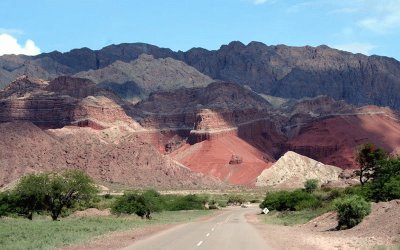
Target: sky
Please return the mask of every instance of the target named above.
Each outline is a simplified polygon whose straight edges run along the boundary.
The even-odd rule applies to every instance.
[[[245,0],[34,0],[0,0],[0,54],[18,54],[35,55],[42,52],[60,51],[65,52],[75,48],[87,47],[93,49],[99,49],[111,44],[142,42],[178,50],[186,51],[193,47],[202,47],[208,49],[217,49],[222,45],[234,41],[240,41],[246,44],[252,41],[258,41],[270,45],[284,44],[294,46],[316,46],[324,44],[336,48],[356,53],[383,55],[400,59],[400,0]]]

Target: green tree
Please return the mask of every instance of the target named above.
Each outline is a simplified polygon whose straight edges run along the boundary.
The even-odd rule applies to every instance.
[[[318,180],[316,179],[308,179],[304,184],[305,191],[309,192],[310,193],[314,192],[318,187]]]
[[[48,191],[49,183],[50,181],[49,174],[43,173],[39,173],[35,174],[30,174],[22,177],[20,181],[17,186],[13,192],[14,198],[14,205],[18,214],[22,215],[31,220],[32,220],[33,216],[33,212],[37,212],[45,210],[46,206],[45,201],[46,194]]]
[[[78,170],[68,170],[60,173],[47,173],[31,174],[23,177],[15,189],[15,193],[17,197],[17,206],[21,209],[22,214],[26,214],[29,219],[32,219],[32,212],[46,211],[50,212],[52,219],[57,220],[64,208],[73,206],[76,203],[89,201],[98,191],[94,184],[93,180],[86,174],[82,171]]]
[[[370,180],[370,179],[374,178],[377,168],[379,168],[379,162],[382,160],[387,158],[387,153],[382,149],[370,143],[361,145],[358,149],[357,152],[356,160],[360,168],[355,172],[359,179],[362,186]]]
[[[368,186],[368,190],[369,196],[372,200],[377,201],[386,201],[396,199],[400,199],[400,158],[391,158],[380,161],[379,164],[380,167],[375,171],[374,178]]]

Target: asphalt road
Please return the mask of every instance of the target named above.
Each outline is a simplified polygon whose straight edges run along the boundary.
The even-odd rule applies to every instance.
[[[246,222],[244,215],[247,213],[260,213],[260,208],[242,208],[238,207],[224,210],[222,214],[207,220],[194,222],[178,226],[163,232],[157,234],[128,246],[125,250],[187,250],[194,249],[199,250],[203,249],[212,250],[247,250],[270,249],[267,244],[256,229],[250,224]]]

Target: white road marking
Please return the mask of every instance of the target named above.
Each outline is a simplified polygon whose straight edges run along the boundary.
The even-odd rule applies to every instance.
[[[214,231],[215,229],[216,228],[212,228],[211,231]]]
[[[209,237],[210,233],[208,233],[207,232],[206,237]]]
[[[234,214],[232,214],[226,218],[225,223],[227,223],[232,216]]]
[[[203,242],[204,241],[200,241],[197,245],[198,246],[200,246]]]

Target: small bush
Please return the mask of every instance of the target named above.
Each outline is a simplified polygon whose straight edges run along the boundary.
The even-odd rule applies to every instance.
[[[383,186],[382,192],[384,193],[386,200],[400,199],[400,176],[395,176],[397,177],[391,177]]]
[[[205,199],[194,194],[190,194],[192,195],[180,196],[174,196],[170,198],[166,205],[166,210],[172,211],[185,210],[201,210],[205,208],[206,199],[205,201]]]
[[[213,204],[209,205],[209,207],[210,210],[217,209],[218,209],[218,206],[216,204]]]
[[[364,198],[356,195],[354,195],[341,198],[337,199],[334,203],[335,209],[338,215],[338,229],[351,228],[360,223],[364,217],[368,215],[371,211],[371,207],[370,203],[366,202]]]
[[[311,193],[315,191],[318,187],[318,180],[316,179],[308,179],[304,184],[305,191]]]
[[[246,201],[244,197],[237,195],[232,195],[230,196],[229,197],[227,203],[229,204],[236,205],[240,205]]]
[[[16,198],[14,193],[10,192],[6,191],[8,192],[1,192],[0,195],[0,217],[7,216],[9,215],[17,212],[16,202]]]
[[[125,193],[122,197],[117,198],[112,208],[112,212],[118,214],[135,214],[143,218],[145,217],[149,219],[151,218],[151,213],[161,211],[163,210],[163,203],[162,198],[160,194],[153,190],[148,190],[141,194],[135,193]]]

